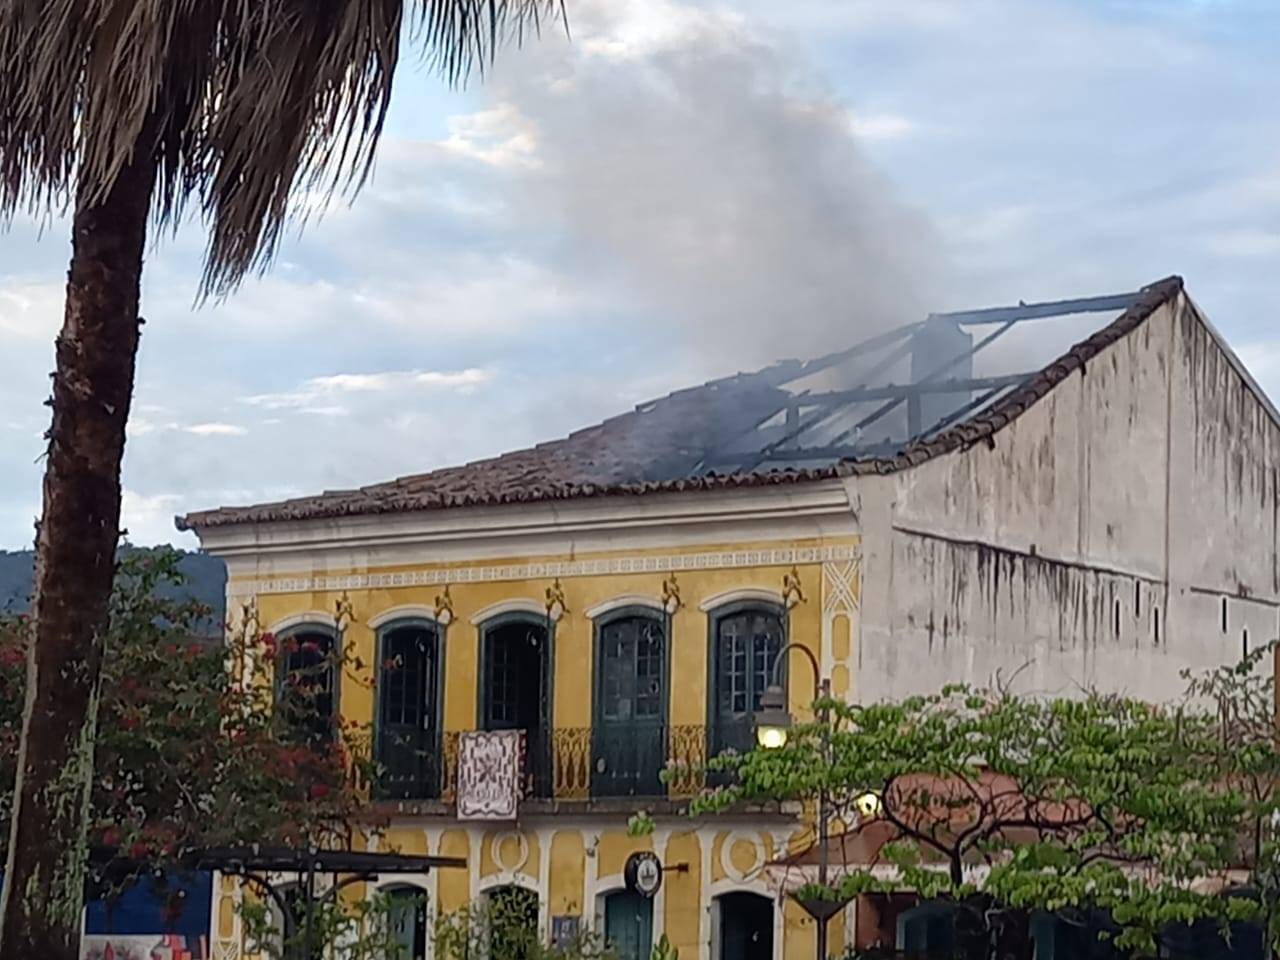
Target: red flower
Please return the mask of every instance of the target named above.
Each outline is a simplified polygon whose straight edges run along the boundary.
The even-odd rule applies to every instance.
[[[129,857],[135,860],[141,860],[146,858],[149,852],[148,845],[140,841],[136,841],[129,847]]]
[[[114,828],[107,828],[102,835],[102,841],[104,845],[115,847],[119,842],[119,832]]]
[[[322,799],[329,794],[329,787],[324,784],[319,783],[311,785],[309,792],[312,800],[318,800]]]
[[[319,645],[314,641],[308,640],[301,643],[301,651],[309,653],[316,653],[320,650]]]
[[[24,653],[20,648],[16,647],[7,647],[0,651],[0,665],[9,666],[14,666],[23,663],[25,659]]]

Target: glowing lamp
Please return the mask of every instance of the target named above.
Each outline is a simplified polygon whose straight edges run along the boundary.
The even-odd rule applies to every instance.
[[[793,720],[785,706],[785,694],[780,685],[774,684],[766,688],[761,697],[760,708],[755,715],[756,739],[760,747],[766,749],[778,749],[786,745]]]

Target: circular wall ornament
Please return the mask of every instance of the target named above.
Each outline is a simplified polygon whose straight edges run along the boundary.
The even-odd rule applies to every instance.
[[[520,831],[509,831],[496,834],[490,839],[490,854],[495,865],[502,871],[509,874],[513,874],[522,870],[528,861],[529,855],[529,847],[527,838]],[[503,852],[508,840],[515,840],[515,857],[505,857]]]
[[[663,876],[662,866],[657,856],[649,851],[633,853],[627,860],[624,869],[624,880],[626,888],[646,898],[652,898],[661,887]]]
[[[724,837],[720,849],[720,864],[726,877],[736,883],[744,882],[760,868],[766,858],[759,835],[745,830],[732,830]],[[753,853],[752,865],[746,870],[739,869],[733,862],[732,850],[739,843],[744,843],[751,846]]]

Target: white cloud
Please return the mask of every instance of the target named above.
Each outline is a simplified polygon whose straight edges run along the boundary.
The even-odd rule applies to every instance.
[[[122,526],[127,532],[129,540],[133,543],[146,545],[168,541],[175,541],[188,548],[197,546],[191,535],[181,536],[174,529],[173,518],[183,500],[181,495],[174,493],[144,494],[126,487],[123,492],[121,510]]]
[[[468,393],[493,379],[493,370],[478,368],[468,368],[456,371],[390,371],[368,374],[340,374],[311,378],[292,391],[261,394],[244,397],[243,403],[269,410],[297,410],[303,412],[336,415],[346,412],[346,407],[330,402],[341,395],[380,393],[422,387]]]
[[[917,126],[908,118],[897,114],[859,114],[850,112],[849,117],[849,127],[856,137],[867,140],[889,140],[898,139],[914,132]]]
[[[741,16],[722,9],[707,11],[669,0],[585,0],[573,10],[573,27],[581,54],[619,63],[640,60],[668,50],[680,48],[709,29],[718,30],[730,25],[738,27],[744,22]]]
[[[245,427],[221,422],[207,422],[188,425],[180,428],[187,433],[199,436],[244,436],[249,432]]]
[[[504,103],[492,108],[449,118],[449,136],[439,143],[441,147],[458,155],[500,168],[523,167],[534,167],[538,166],[536,130],[511,104]]]
[[[0,278],[0,337],[46,342],[52,339],[61,325],[63,313],[64,285],[56,282],[35,282]]]
[[[970,0],[962,5],[954,0],[843,0],[787,0],[786,4],[780,4],[775,0],[736,0],[735,6],[746,9],[753,20],[770,21],[785,29],[824,37],[836,32],[860,33],[887,31],[933,32],[954,30],[973,17],[982,6],[990,4],[983,0]]]

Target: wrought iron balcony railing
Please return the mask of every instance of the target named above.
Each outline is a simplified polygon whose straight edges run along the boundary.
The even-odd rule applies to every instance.
[[[532,731],[526,742],[524,778],[526,798],[537,800],[584,801],[609,797],[682,798],[691,796],[703,787],[707,742],[706,727],[690,725],[624,724],[602,727],[557,728],[549,731]],[[383,738],[377,745],[381,774],[373,795],[384,800],[456,800],[459,731],[447,731],[437,747]]]

